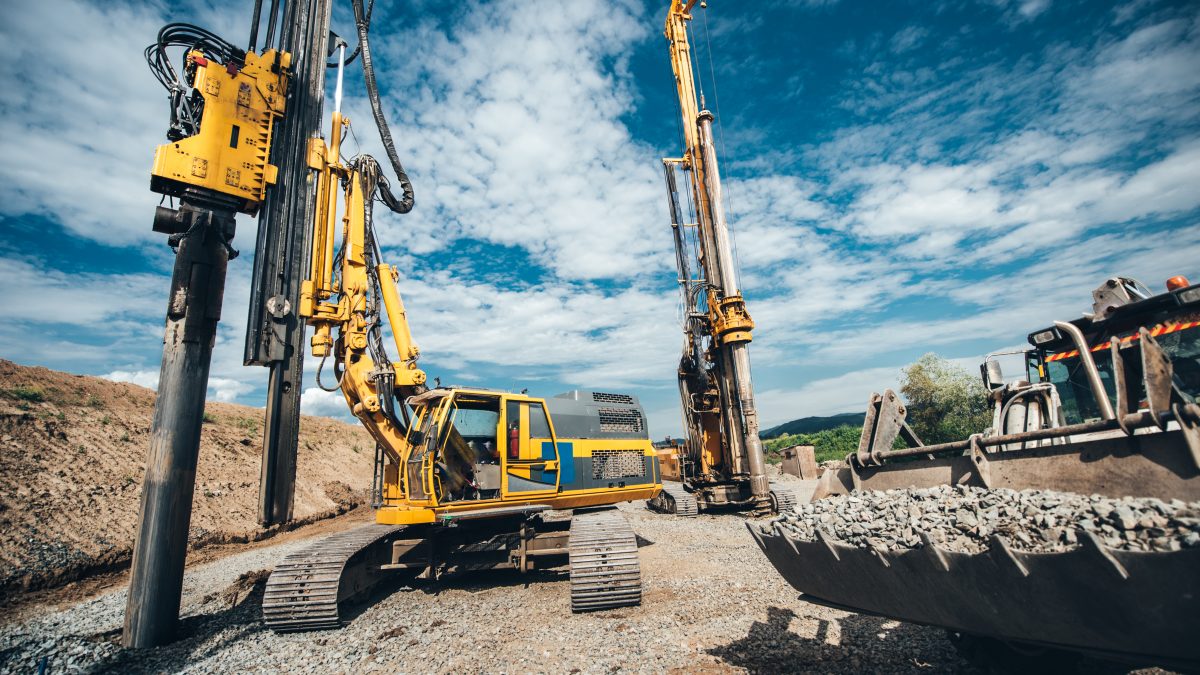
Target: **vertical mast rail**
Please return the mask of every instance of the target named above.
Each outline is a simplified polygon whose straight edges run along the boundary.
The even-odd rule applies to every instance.
[[[286,522],[292,517],[303,371],[305,324],[297,312],[305,266],[312,260],[310,226],[317,208],[313,173],[309,166],[309,140],[319,136],[324,98],[327,49],[332,0],[286,2],[279,33],[283,48],[294,54],[296,83],[288,103],[289,113],[281,124],[272,152],[272,162],[279,167],[277,184],[260,217],[252,281],[244,363],[269,367],[269,375],[263,437],[263,457],[260,483],[259,522],[265,526]]]
[[[750,492],[760,505],[765,504],[770,491],[765,466],[753,390],[748,350],[753,323],[739,289],[731,238],[726,220],[718,165],[712,134],[712,114],[698,105],[687,30],[695,0],[672,0],[665,25],[679,101],[685,145],[683,162],[693,175],[692,186],[699,246],[698,256],[705,285],[709,357],[712,362],[710,372],[720,399],[721,441],[725,473],[749,478]],[[668,188],[672,193],[673,228],[676,232],[677,266],[682,255],[672,177],[668,175]],[[689,390],[681,378],[681,391],[685,413],[693,419],[705,413],[690,411]]]

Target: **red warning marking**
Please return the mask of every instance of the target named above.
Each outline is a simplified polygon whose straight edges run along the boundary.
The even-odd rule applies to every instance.
[[[1151,337],[1156,337],[1200,326],[1200,320],[1182,323],[1160,324],[1149,330]],[[1051,362],[1076,357],[1080,354],[1078,349],[1046,355],[1045,362]],[[1140,333],[1136,332],[1131,335],[1119,338],[1121,344],[1126,345],[1140,339]],[[1112,341],[1108,340],[1093,347],[1089,350],[1094,353],[1111,348]]]

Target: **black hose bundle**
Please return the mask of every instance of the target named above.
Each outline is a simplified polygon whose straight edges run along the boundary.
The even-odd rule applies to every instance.
[[[382,256],[373,223],[373,203],[375,195],[383,193],[385,179],[378,161],[369,155],[360,155],[351,161],[351,170],[359,176],[359,188],[363,194],[365,237],[363,254],[369,285],[365,316],[367,324],[367,348],[373,362],[377,365],[371,375],[384,414],[398,430],[407,430],[408,412],[404,405],[396,406],[395,373],[383,339],[382,325],[383,295],[378,267],[382,260]]]
[[[390,131],[380,103],[368,40],[369,16],[365,11],[363,0],[352,0],[363,64],[364,79],[376,124],[385,150],[395,172],[402,194],[399,200],[394,196],[386,179],[381,174],[378,189],[381,200],[394,212],[402,214],[410,212],[414,205],[414,195],[411,183],[398,157]]]
[[[167,135],[170,140],[175,141],[198,133],[204,98],[197,92],[188,93],[193,81],[194,67],[187,60],[186,54],[191,51],[200,51],[205,57],[223,65],[244,62],[245,52],[208,30],[186,23],[170,23],[161,28],[155,43],[145,48],[144,56],[154,76],[167,90],[171,105],[171,121]],[[184,47],[184,75],[187,82],[181,81],[179,74],[172,65],[167,50],[171,47]]]

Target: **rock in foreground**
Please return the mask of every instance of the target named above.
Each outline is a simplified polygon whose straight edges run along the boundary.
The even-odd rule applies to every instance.
[[[988,489],[946,485],[931,488],[864,492],[823,499],[813,503],[804,504],[770,522],[768,529],[776,523],[791,536],[808,541],[816,540],[817,528],[830,537],[853,545],[888,550],[922,547],[922,533],[941,547],[958,552],[975,553],[988,549],[991,536],[1001,535],[1014,549],[1031,552],[1061,552],[1075,547],[1085,532],[1095,535],[1108,548],[1136,551],[1171,551],[1200,546],[1200,502],[1164,501],[1154,498],[1112,498],[1043,490]]]

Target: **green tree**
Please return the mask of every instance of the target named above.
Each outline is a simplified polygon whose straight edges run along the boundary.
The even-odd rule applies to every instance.
[[[901,371],[900,390],[908,405],[907,421],[924,443],[934,444],[965,439],[972,434],[981,432],[991,424],[991,414],[985,389],[979,377],[933,353],[928,353]]]
[[[781,450],[794,445],[813,445],[817,463],[830,460],[842,459],[848,454],[857,450],[861,428],[849,425],[841,426],[812,433],[788,434],[764,442],[767,460],[776,463],[782,460]]]

